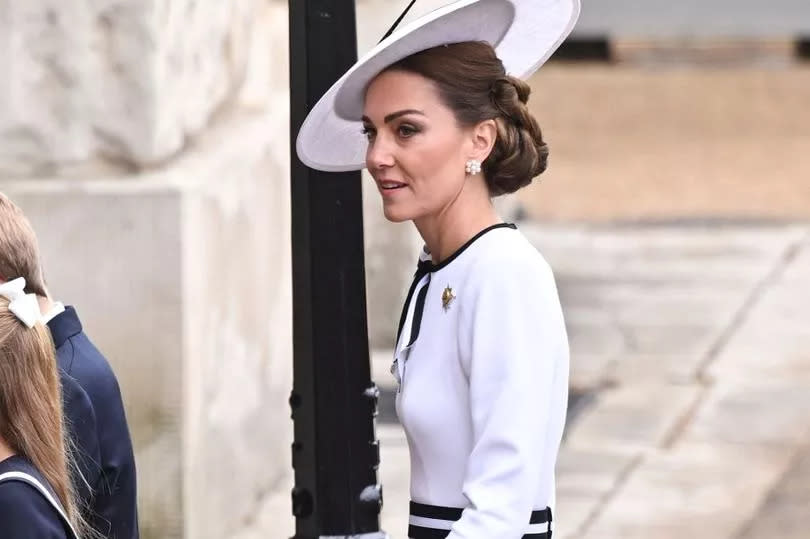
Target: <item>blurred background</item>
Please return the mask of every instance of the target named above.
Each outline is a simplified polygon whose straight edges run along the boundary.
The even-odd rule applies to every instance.
[[[556,272],[571,342],[571,396],[568,428],[559,460],[556,538],[805,538],[810,527],[810,91],[810,5],[804,0],[584,0],[580,24],[558,53],[532,79],[531,106],[551,147],[550,168],[531,187],[496,204],[540,249]],[[143,539],[289,538],[295,525],[290,509],[292,424],[287,403],[292,377],[289,223],[289,119],[287,2],[283,0],[123,0],[90,4],[76,0],[6,0],[0,12],[0,189],[23,207],[38,233],[54,298],[77,306],[90,336],[108,356],[119,377],[136,445]],[[383,527],[393,538],[405,536],[408,494],[408,449],[392,408],[394,381],[388,373],[396,323],[421,242],[411,226],[386,223],[375,189],[367,189],[364,208],[369,322],[374,378],[383,391],[377,429],[382,449]],[[407,0],[356,0],[359,52],[370,49],[403,9]],[[448,1],[418,0],[407,21]]]

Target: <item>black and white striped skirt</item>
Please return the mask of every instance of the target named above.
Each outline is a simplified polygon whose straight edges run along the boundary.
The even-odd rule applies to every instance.
[[[453,523],[461,518],[463,509],[438,506],[410,502],[410,512],[408,534],[409,539],[444,539],[448,534]],[[522,539],[552,539],[552,518],[551,509],[547,508],[533,511]]]

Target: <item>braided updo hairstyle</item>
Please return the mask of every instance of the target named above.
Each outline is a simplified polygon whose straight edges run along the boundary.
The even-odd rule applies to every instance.
[[[506,75],[504,67],[491,45],[484,42],[463,42],[428,49],[412,55],[390,66],[387,70],[396,70],[419,74],[437,84],[441,101],[452,110],[460,127],[471,127],[485,120],[494,119],[497,126],[497,137],[490,155],[481,165],[491,197],[514,192],[528,184],[546,169],[549,151],[537,122],[528,109],[527,104],[530,93],[530,86],[522,80]]]

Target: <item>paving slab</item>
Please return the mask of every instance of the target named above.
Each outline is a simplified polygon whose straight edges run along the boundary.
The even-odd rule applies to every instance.
[[[699,325],[714,329],[726,327],[740,307],[744,294],[725,295],[720,299],[716,298],[669,294],[663,295],[645,292],[635,297],[629,297],[618,300],[607,300],[603,297],[594,297],[592,301],[594,305],[587,307],[575,306],[567,307],[565,314],[568,325],[574,328],[581,325],[590,328],[596,325],[617,328],[629,326],[657,326],[678,325],[687,322],[691,325]]]
[[[653,354],[663,352],[671,354],[689,355],[702,357],[707,354],[718,338],[723,328],[690,323],[687,318],[683,322],[676,324],[651,326],[647,325],[629,325],[622,328],[626,343],[626,352],[641,354]]]
[[[571,265],[557,264],[551,266],[566,276],[561,284],[598,283],[613,281],[621,283],[633,282],[646,283],[652,285],[659,283],[672,282],[685,284],[701,282],[722,286],[743,286],[755,283],[772,268],[772,260],[764,259],[752,261],[738,261],[722,259],[714,261],[649,261],[617,257],[613,259],[595,259],[583,265],[581,260]]]
[[[557,510],[554,516],[554,538],[569,539],[580,539],[581,535],[580,530],[596,511],[602,502],[602,498],[595,496],[578,494],[558,493],[557,498]]]
[[[674,384],[694,384],[704,360],[703,354],[695,354],[672,352],[658,352],[650,353],[626,352],[615,358],[608,368],[610,381],[614,383],[627,383],[632,380],[633,384],[665,383]]]
[[[597,397],[597,403],[584,413],[572,426],[566,438],[567,447],[584,450],[598,448],[645,451],[660,446],[671,432],[690,411],[700,394],[701,387],[696,385],[655,384],[651,383],[603,389]]]
[[[800,453],[770,492],[760,508],[754,514],[750,520],[743,525],[736,539],[758,539],[764,537],[770,537],[778,539],[807,539],[810,526],[810,446]]]
[[[567,324],[567,330],[572,357],[575,358],[579,355],[595,354],[612,356],[622,351],[626,347],[625,337],[620,326],[612,323],[578,323],[570,320]]]
[[[741,223],[724,225],[720,222],[703,224],[686,219],[679,224],[664,224],[631,222],[610,224],[566,223],[531,221],[520,223],[520,228],[542,252],[553,252],[561,254],[587,250],[597,257],[628,253],[671,258],[680,253],[706,256],[721,253],[733,256],[750,258],[759,254],[779,253],[785,244],[806,239],[809,225],[800,223],[777,224],[773,226]]]
[[[632,463],[642,455],[640,451],[629,449],[594,448],[580,449],[567,446],[560,451],[556,469],[557,479],[557,491],[559,495],[575,495],[600,497],[608,495],[616,486],[619,478]]]
[[[783,255],[787,247],[803,239],[807,232],[802,226],[791,226],[767,228],[738,227],[734,228],[702,227],[614,227],[567,229],[549,224],[532,223],[519,226],[541,251],[558,274],[565,279],[591,280],[598,282],[606,279],[629,283],[641,283],[665,281],[711,283],[723,279],[728,283],[756,281],[762,272],[770,269],[773,261]]]
[[[788,263],[782,276],[783,282],[790,283],[797,285],[805,285],[810,287],[810,234],[808,234],[804,241],[797,245],[798,252],[792,260]]]
[[[804,443],[810,430],[810,386],[804,381],[763,380],[731,383],[722,380],[710,388],[690,422],[678,438],[678,442],[731,443],[769,445],[780,445],[796,447]]]
[[[810,388],[810,330],[802,328],[799,332],[771,326],[757,327],[747,324],[741,329],[746,336],[735,340],[722,350],[715,361],[707,367],[707,377],[713,380],[781,379],[804,380],[806,385]]]
[[[786,380],[799,379],[810,382],[810,280],[807,276],[810,272],[810,248],[805,247],[797,258],[787,264],[783,272],[775,277],[775,281],[762,291],[739,326],[707,370],[707,374],[714,379],[776,379]]]
[[[590,353],[583,351],[579,343],[584,341],[580,339],[573,339],[570,344],[571,352],[569,379],[569,385],[572,390],[581,391],[591,391],[599,389],[611,380],[610,374],[616,353],[601,353],[597,351]]]
[[[587,528],[581,539],[680,539],[684,537],[712,539],[733,538],[736,531],[759,506],[768,490],[786,469],[794,450],[781,446],[761,446],[737,444],[691,443],[679,445],[671,450],[661,450],[645,455],[644,461],[635,468],[624,484]]]

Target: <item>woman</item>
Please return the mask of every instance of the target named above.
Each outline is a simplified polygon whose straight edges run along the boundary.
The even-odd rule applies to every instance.
[[[19,278],[0,285],[0,536],[4,539],[79,539],[76,530],[81,529],[81,520],[76,509],[66,455],[59,380],[52,342],[48,331],[40,321],[40,311],[35,295],[24,293],[25,281]]]
[[[568,343],[553,274],[538,251],[512,225],[500,222],[490,198],[518,190],[546,169],[548,150],[537,123],[528,110],[529,85],[508,72],[525,77],[538,68],[570,31],[580,8],[575,0],[464,0],[435,11],[388,37],[358,63],[316,104],[299,132],[298,154],[307,165],[329,171],[367,167],[381,194],[387,219],[413,222],[426,243],[402,313],[392,372],[398,380],[397,411],[407,436],[411,460],[411,498],[409,538],[485,539],[550,538],[555,501],[554,467],[565,421],[568,375]],[[367,141],[354,140],[347,130],[360,122]]]

